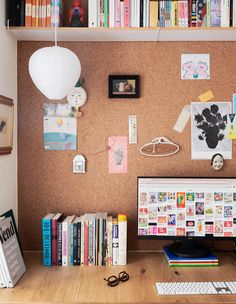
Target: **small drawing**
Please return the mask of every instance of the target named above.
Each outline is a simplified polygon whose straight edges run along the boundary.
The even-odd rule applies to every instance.
[[[120,137],[114,136],[108,138],[108,144],[109,148],[110,148],[108,153],[109,155],[109,173],[127,173],[127,137]]]
[[[181,54],[181,79],[184,80],[193,80],[206,79],[210,79],[210,67],[209,54]]]
[[[7,124],[6,119],[2,118],[0,118],[0,132],[3,134],[7,133],[6,132],[6,126]]]

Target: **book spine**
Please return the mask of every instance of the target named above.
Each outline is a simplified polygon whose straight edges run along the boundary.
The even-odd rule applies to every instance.
[[[78,223],[74,223],[73,226],[73,265],[79,265],[78,262]]]
[[[120,0],[115,0],[115,27],[121,27],[121,23],[120,8]]]
[[[114,0],[109,0],[109,27],[114,28],[115,24],[115,4]]]
[[[88,1],[89,19],[89,27],[98,27],[98,10],[97,1],[91,0]]]
[[[146,27],[149,27],[150,25],[150,0],[147,0],[146,9]]]
[[[42,27],[42,0],[38,0],[38,4],[39,2],[38,7],[38,26],[41,27]]]
[[[118,217],[118,243],[119,241],[118,250],[119,251],[118,256],[119,261],[118,264],[121,265],[126,265],[127,263],[127,219],[126,215],[122,214],[119,214]]]
[[[104,18],[103,25],[104,27],[108,27],[109,25],[109,0],[104,0],[104,4],[103,2],[104,8]]]
[[[58,263],[57,261],[58,265],[58,266],[62,266],[62,222],[58,222],[57,225],[57,233],[58,247],[57,251],[58,253],[58,258],[57,256]]]
[[[121,28],[124,28],[124,1],[122,0],[120,2],[120,21],[121,19],[120,24]]]
[[[57,250],[58,246],[57,239],[57,220],[53,219],[52,220],[52,225],[51,223],[52,229],[51,235],[52,239],[52,265],[56,266],[57,264],[57,260],[58,254]]]
[[[183,2],[183,6],[184,18],[184,27],[188,27],[188,1],[187,0]],[[206,9],[206,6],[205,7]]]
[[[112,264],[112,218],[110,221],[110,218],[107,222],[107,249],[106,260],[106,264],[107,266],[111,266]]]
[[[51,250],[51,219],[43,219],[42,222],[42,228],[43,246],[43,264],[46,266],[50,266],[52,265]]]
[[[143,11],[144,5],[144,1],[142,0],[140,0],[140,9],[139,16],[140,16],[139,20],[140,18],[139,23],[139,27],[143,27],[143,23],[144,9]]]
[[[68,226],[66,222],[62,222],[62,266],[67,266],[68,264],[68,238],[67,240],[68,236]]]
[[[113,265],[118,265],[119,261],[119,247],[118,230],[118,223],[117,219],[113,219],[112,234],[112,261]]]
[[[233,0],[233,27],[236,27],[236,0]]]
[[[124,27],[130,27],[130,0],[124,0]]]
[[[158,25],[158,1],[156,0],[150,0],[150,27],[157,27]]]
[[[32,1],[30,0],[26,0],[25,5],[25,26],[27,27],[31,27],[32,25]]]
[[[20,5],[20,26],[25,26],[25,0],[21,0]]]
[[[35,23],[36,25],[34,26],[38,27],[39,25],[39,0],[36,0],[35,7]]]
[[[80,265],[82,265],[83,267],[84,263],[84,221],[85,220],[81,221],[81,247],[80,245],[81,249],[81,252],[80,257],[81,255],[80,261]]]
[[[90,265],[90,266],[94,264],[93,255],[93,236],[94,238],[93,231],[93,224],[92,220],[89,220],[88,223],[88,265]]]
[[[47,25],[47,0],[42,0],[41,15],[42,15],[41,18],[42,18],[41,25],[42,27],[46,27]]]
[[[32,27],[36,27],[36,0],[32,0]]]
[[[85,220],[84,223],[84,265],[87,266],[88,264],[88,240],[89,242],[88,237],[88,220]]]
[[[46,25],[47,27],[51,27],[51,0],[47,0],[47,3],[46,6],[47,4],[46,11],[47,9],[46,14]]]
[[[72,222],[69,226],[69,249],[70,247],[69,254],[69,265],[71,265],[72,267],[74,259],[73,250],[73,239],[74,225]]]
[[[136,21],[136,27],[139,27],[140,25],[140,0],[136,0],[135,3],[136,1],[136,11],[135,9],[136,17],[135,15]]]
[[[103,27],[104,23],[104,0],[100,0],[100,8],[99,6],[100,10],[99,8],[100,15],[100,19],[99,17],[100,23],[100,27]]]
[[[81,222],[77,223],[77,246],[78,244],[77,249],[77,265],[81,265]]]
[[[103,236],[102,249],[102,265],[106,265],[106,254],[107,242],[107,238],[106,223],[106,219],[103,219],[102,222],[102,231],[103,235],[102,238]]]
[[[211,9],[210,4],[210,0],[207,0],[207,5],[206,3],[207,7],[207,27],[210,27],[211,25],[211,16],[210,11]]]

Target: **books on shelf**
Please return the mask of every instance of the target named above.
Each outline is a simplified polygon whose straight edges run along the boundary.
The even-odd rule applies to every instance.
[[[236,0],[207,0],[203,1],[193,0],[82,0],[78,1],[64,0],[15,0],[13,1],[5,0],[7,9],[6,20],[6,24],[11,26],[42,27],[62,26],[67,27],[120,28],[165,27],[227,27],[236,25]]]
[[[169,266],[172,267],[198,267],[215,266],[219,266],[218,259],[215,255],[211,254],[210,253],[207,257],[201,258],[192,258],[180,257],[173,254],[169,251],[167,246],[165,246],[164,245],[163,250],[164,253]]]
[[[19,280],[26,270],[24,263],[19,241],[18,233],[17,232],[14,217],[12,209],[0,216],[0,288],[7,287],[14,287],[18,280]]]
[[[48,213],[42,220],[43,257],[43,264],[46,266],[66,266],[79,265],[83,266],[102,265],[127,265],[127,222],[126,215],[120,213],[117,218],[113,218],[106,213],[108,212],[98,212],[96,213],[89,213],[79,216],[72,215],[65,217],[64,221],[62,213]]]

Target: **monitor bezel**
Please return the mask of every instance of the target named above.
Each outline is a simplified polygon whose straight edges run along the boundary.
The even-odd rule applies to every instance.
[[[171,240],[175,241],[192,240],[211,240],[218,241],[216,240],[225,241],[232,241],[236,242],[236,236],[234,237],[226,237],[206,236],[170,236],[150,235],[144,235],[142,236],[138,234],[138,205],[138,183],[139,179],[149,178],[153,178],[176,179],[223,179],[235,179],[236,181],[236,177],[212,177],[214,176],[209,177],[201,176],[202,177],[184,176],[179,177],[171,176],[138,176],[137,179],[137,215],[136,217],[137,221],[137,226],[136,230],[137,234],[137,239],[140,240]]]

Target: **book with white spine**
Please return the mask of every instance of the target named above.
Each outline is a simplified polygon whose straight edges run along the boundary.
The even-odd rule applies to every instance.
[[[75,216],[76,215],[70,215],[72,216],[67,216],[63,222],[62,223],[62,266],[68,266],[70,263],[70,224],[73,220]]]
[[[110,28],[114,28],[115,24],[115,4],[114,0],[109,0],[109,26]]]
[[[7,217],[0,222],[0,271],[4,279],[2,282],[6,284],[6,287],[14,287],[18,280],[19,280],[26,270],[21,252],[18,240],[17,239],[17,233],[14,226],[12,217]]]
[[[88,16],[89,18],[88,23],[89,27],[98,27],[98,4],[97,0],[87,0],[89,1],[88,4]]]
[[[118,251],[119,251],[118,258],[118,265],[126,265],[127,263],[127,218],[125,214],[119,214],[118,217],[118,244],[119,242]]]

